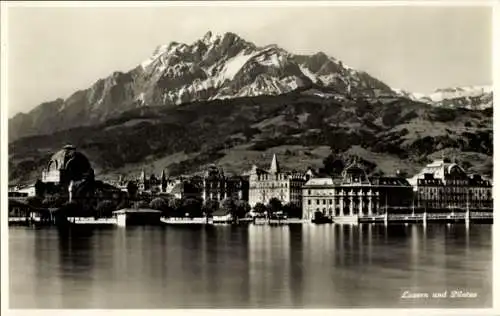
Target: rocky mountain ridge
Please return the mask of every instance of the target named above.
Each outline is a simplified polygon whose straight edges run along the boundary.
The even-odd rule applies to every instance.
[[[278,95],[309,87],[316,87],[330,90],[335,93],[363,96],[375,96],[379,94],[395,95],[390,87],[379,80],[362,71],[357,71],[345,65],[340,61],[321,52],[310,56],[292,54],[275,45],[259,47],[230,32],[217,36],[209,32],[204,37],[191,44],[173,42],[156,48],[152,56],[133,69],[127,72],[115,72],[105,79],[100,79],[89,88],[75,93],[65,100],[60,99],[42,104],[27,114],[18,114],[9,121],[9,141],[30,135],[47,134],[64,129],[101,123],[126,111],[144,106],[177,106],[184,103],[265,95]]]
[[[461,88],[441,90],[430,96],[424,96],[394,89],[366,73],[347,66],[340,61],[323,53],[308,55],[294,55],[275,45],[259,47],[231,33],[216,36],[210,32],[192,44],[172,43],[158,47],[149,58],[128,72],[116,72],[67,98],[44,103],[26,114],[20,114],[9,120],[9,181],[27,183],[36,179],[52,154],[66,144],[71,143],[88,156],[99,178],[116,178],[120,175],[132,176],[144,169],[158,173],[167,167],[173,175],[199,173],[208,164],[216,163],[229,172],[240,174],[253,165],[267,165],[272,154],[278,153],[282,167],[301,170],[310,166],[318,168],[326,156],[333,152],[343,155],[358,155],[373,166],[370,172],[392,173],[399,169],[411,174],[433,159],[441,157],[443,153],[454,156],[468,171],[491,175],[493,146],[492,88]]]

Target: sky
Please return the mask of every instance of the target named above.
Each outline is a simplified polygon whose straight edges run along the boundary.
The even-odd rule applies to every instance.
[[[128,71],[150,57],[157,46],[175,41],[190,44],[210,30],[215,33],[233,32],[259,46],[276,44],[292,53],[310,54],[322,51],[356,69],[366,71],[392,87],[414,92],[429,93],[437,89],[455,86],[492,84],[492,13],[490,7],[425,7],[421,6],[345,7],[263,5],[229,6],[192,6],[176,4],[176,6],[164,7],[9,7],[7,13],[7,54],[8,108],[9,118],[19,112],[27,112],[41,103],[61,97],[66,98],[76,91],[88,88],[96,81],[116,71]]]

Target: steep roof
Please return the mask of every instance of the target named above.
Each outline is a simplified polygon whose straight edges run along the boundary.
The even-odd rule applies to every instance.
[[[342,175],[343,183],[353,183],[370,184],[370,182],[365,170],[358,162],[357,158],[355,158],[355,160],[342,171]]]
[[[279,165],[278,163],[276,154],[274,154],[272,160],[271,165],[269,171],[269,172],[274,173],[278,173],[280,172]]]
[[[310,180],[306,182],[304,186],[323,186],[334,185],[333,179],[331,178],[311,178]]]
[[[409,184],[415,185],[418,179],[424,178],[425,174],[432,174],[434,178],[443,180],[446,174],[450,173],[453,168],[458,168],[461,172],[466,173],[460,166],[455,163],[446,162],[442,159],[440,160],[436,160],[422,168],[420,172],[416,174],[412,177],[407,180],[411,183]]]
[[[370,180],[371,184],[377,186],[410,186],[409,182],[405,179],[400,177],[371,177]]]

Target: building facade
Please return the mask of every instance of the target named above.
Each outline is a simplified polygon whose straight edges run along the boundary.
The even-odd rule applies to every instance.
[[[311,178],[303,187],[303,200],[302,204],[303,210],[303,219],[309,220],[315,217],[315,213],[320,213],[324,216],[334,218],[342,218],[368,216],[376,215],[387,212],[390,209],[408,209],[412,201],[412,188],[408,182],[404,179],[399,177],[368,177],[364,169],[355,161],[344,169],[340,177],[336,178]]]
[[[256,165],[253,166],[249,176],[249,203],[251,207],[254,207],[257,203],[268,204],[270,199],[275,198],[279,199],[283,204],[290,203],[300,206],[302,205],[302,187],[308,178],[306,174],[286,172],[281,172],[276,155],[273,155],[272,161],[269,170],[258,169]]]
[[[465,209],[492,210],[493,206],[492,185],[490,181],[478,175],[468,175],[458,164],[446,161],[443,159],[434,161],[426,166],[417,174],[408,180],[413,187],[416,206],[420,208],[424,208],[430,211],[435,210]]]
[[[169,189],[171,189],[175,184],[173,179],[171,179],[168,173],[168,170],[164,169],[161,173],[159,177],[153,174],[146,176],[146,173],[143,169],[138,179],[136,180],[138,191],[142,193],[148,193],[152,194],[163,193],[167,193]]]
[[[203,177],[201,185],[202,187],[202,198],[205,202],[209,200],[214,201],[221,202],[226,199],[229,198],[236,200],[243,200],[248,201],[248,182],[244,177],[234,176],[225,176],[222,168],[218,168],[214,165],[209,166]]]

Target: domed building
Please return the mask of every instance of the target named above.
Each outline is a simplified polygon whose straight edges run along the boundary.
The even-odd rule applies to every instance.
[[[364,168],[362,168],[358,162],[357,157],[355,157],[354,161],[343,170],[342,175],[342,184],[347,185],[370,185],[370,182]]]
[[[338,221],[346,220],[351,221],[357,221],[358,217],[370,216],[386,212],[390,208],[391,210],[404,209],[408,209],[411,205],[413,195],[411,186],[406,179],[398,176],[368,176],[363,166],[359,162],[357,157],[343,170],[340,177],[312,178],[303,186],[303,219],[312,219],[314,214],[318,212],[325,216],[333,218]]]
[[[46,167],[42,172],[42,183],[51,183],[62,186],[67,187],[71,181],[79,181],[87,179],[93,179],[94,175],[94,172],[89,161],[85,155],[77,151],[75,147],[71,145],[66,145],[52,156]]]

